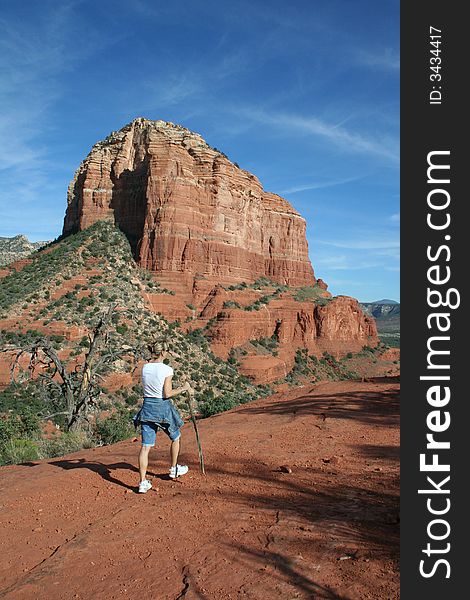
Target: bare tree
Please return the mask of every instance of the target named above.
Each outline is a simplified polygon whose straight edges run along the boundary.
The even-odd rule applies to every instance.
[[[49,398],[59,397],[65,409],[48,416],[66,415],[67,429],[76,431],[84,428],[88,423],[88,418],[91,408],[95,405],[101,391],[97,383],[99,369],[105,364],[109,364],[123,353],[106,348],[107,332],[115,306],[112,306],[100,319],[96,326],[89,336],[89,345],[83,363],[76,366],[74,371],[69,372],[49,339],[45,338],[38,338],[27,350],[23,349],[18,351],[11,367],[12,378],[14,378],[14,371],[23,355],[30,354],[29,369],[32,377],[36,368],[41,367],[39,377],[47,389]]]

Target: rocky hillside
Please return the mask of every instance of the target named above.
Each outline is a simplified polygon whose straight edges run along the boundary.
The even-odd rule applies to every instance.
[[[41,242],[30,242],[26,236],[22,235],[18,235],[13,237],[0,237],[0,265],[6,265],[20,259],[25,258],[48,243],[47,241]]]
[[[212,353],[204,337],[185,333],[153,311],[149,298],[156,290],[171,297],[171,292],[160,287],[151,274],[135,265],[127,238],[111,224],[99,222],[86,230],[47,247],[19,265],[15,263],[5,270],[0,282],[0,413],[11,412],[20,416],[20,422],[14,420],[10,425],[18,426],[44,419],[50,414],[52,423],[65,428],[64,414],[65,406],[59,387],[49,383],[46,390],[42,382],[51,371],[51,363],[44,357],[34,362],[35,370],[31,370],[31,346],[40,338],[50,343],[69,373],[80,373],[90,346],[90,338],[103,315],[114,308],[96,372],[97,397],[92,410],[92,421],[109,411],[124,410],[129,424],[128,410],[132,412],[141,400],[140,368],[146,357],[146,343],[162,336],[168,341],[175,370],[175,385],[180,384],[180,375],[185,374],[196,391],[196,403],[201,414],[208,415],[263,395],[269,389],[254,385],[245,377],[239,375],[235,364],[226,363]],[[2,451],[2,436],[9,438],[9,429],[0,418],[0,462]],[[39,449],[35,445],[33,454]]]

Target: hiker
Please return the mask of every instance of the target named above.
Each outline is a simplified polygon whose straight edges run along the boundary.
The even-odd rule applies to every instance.
[[[140,476],[139,493],[145,493],[153,486],[146,478],[149,451],[151,447],[155,446],[157,430],[161,429],[171,440],[169,477],[173,479],[188,472],[188,466],[176,464],[180,448],[180,428],[184,422],[177,410],[169,399],[185,391],[193,391],[187,381],[183,387],[172,390],[173,369],[163,362],[168,354],[167,345],[163,342],[154,342],[147,347],[151,355],[149,362],[144,365],[142,371],[142,380],[144,401],[142,407],[134,418],[135,426],[141,425],[142,444],[139,456],[139,470]]]

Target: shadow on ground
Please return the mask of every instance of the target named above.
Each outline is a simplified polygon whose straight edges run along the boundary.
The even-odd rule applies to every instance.
[[[395,389],[383,391],[349,392],[315,395],[304,395],[291,400],[282,400],[245,408],[237,410],[237,414],[294,415],[294,416],[315,415],[324,420],[328,418],[351,419],[366,424],[378,425],[386,427],[399,426],[399,392]]]
[[[108,464],[84,460],[86,459],[65,459],[50,461],[49,464],[66,470],[81,469],[87,469],[100,475],[103,479],[127,489],[135,491],[136,487],[128,485],[114,476],[112,472],[118,469],[122,470],[123,469],[130,470],[138,473],[138,469],[133,465],[123,462]]]

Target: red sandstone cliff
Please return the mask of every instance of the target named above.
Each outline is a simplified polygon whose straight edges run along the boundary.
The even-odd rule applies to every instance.
[[[344,356],[347,352],[359,352],[364,345],[376,345],[378,340],[375,320],[364,314],[356,299],[344,296],[336,297],[323,306],[315,305],[311,302],[299,302],[288,296],[284,296],[272,301],[259,311],[246,312],[240,309],[223,309],[218,315],[216,322],[210,329],[212,351],[226,359],[231,347],[240,347],[252,340],[274,338],[278,343],[278,356],[247,356],[242,362],[241,371],[259,382],[266,383],[286,376],[293,366],[296,349],[307,348],[309,353],[319,356],[326,351],[338,357]],[[204,316],[209,316],[206,307]]]
[[[94,146],[77,171],[69,187],[68,203],[63,232],[67,234],[86,228],[98,220],[112,220],[128,236],[139,264],[152,271],[160,283],[176,292],[176,297],[165,294],[145,294],[148,307],[171,320],[179,320],[185,329],[207,326],[213,352],[225,358],[232,347],[241,347],[251,340],[275,337],[279,345],[277,356],[246,355],[242,363],[242,371],[262,382],[273,381],[287,374],[293,366],[295,353],[299,347],[319,356],[325,350],[338,356],[378,343],[375,321],[363,313],[356,300],[341,295],[322,306],[313,300],[299,302],[291,289],[274,296],[259,310],[244,309],[275,288],[229,290],[220,285],[254,281],[262,277],[293,288],[317,284],[320,297],[331,298],[322,279],[316,281],[308,255],[305,221],[284,198],[264,191],[257,177],[233,164],[223,154],[209,146],[199,135],[172,123],[139,118]],[[228,301],[240,308],[226,307]]]
[[[265,192],[255,176],[233,164],[223,154],[209,146],[202,137],[180,126],[165,122],[139,118],[94,146],[77,171],[69,187],[68,204],[63,231],[64,235],[86,228],[97,220],[106,219],[114,221],[131,241],[137,260],[142,266],[190,289],[195,274],[199,274],[210,280],[227,283],[251,281],[264,276],[278,282],[296,286],[313,285],[315,281],[312,267],[308,257],[305,221],[286,200],[274,194]]]

